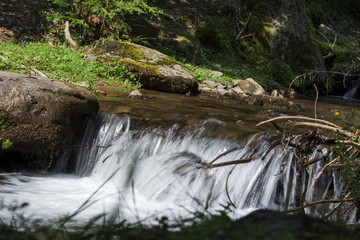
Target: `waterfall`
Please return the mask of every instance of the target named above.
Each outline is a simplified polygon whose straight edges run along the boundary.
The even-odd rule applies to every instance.
[[[343,98],[346,99],[355,99],[357,95],[360,84],[360,80],[358,83],[354,84],[354,86],[348,91],[344,94]]]
[[[299,171],[292,147],[282,145],[279,138],[270,134],[258,133],[240,142],[224,137],[213,137],[213,131],[220,132],[227,124],[216,119],[209,119],[193,125],[186,125],[178,123],[161,126],[137,127],[136,121],[129,116],[119,116],[102,113],[95,119],[88,121],[84,134],[77,144],[68,148],[57,162],[53,172],[38,174],[23,174],[17,173],[1,174],[2,182],[0,200],[7,204],[26,202],[30,205],[21,213],[33,218],[51,218],[73,213],[81,208],[75,219],[85,220],[103,213],[109,218],[131,222],[142,220],[149,223],[157,217],[166,216],[172,219],[181,218],[198,211],[215,213],[230,205],[233,210],[229,215],[234,218],[238,218],[256,209],[263,208],[282,210],[297,207],[300,196],[305,196],[307,202],[323,199],[341,198],[344,185],[340,175],[326,170],[315,188],[311,187],[317,174],[325,164],[330,152],[326,150],[313,152],[312,159],[319,156],[323,159],[312,166],[304,169],[299,181]],[[231,149],[235,150],[219,158],[216,163],[248,158],[253,159],[247,163],[214,168],[204,168],[204,166],[221,154]],[[352,209],[348,216],[332,214],[328,217],[333,220],[343,220],[351,223],[355,222],[356,210]],[[323,215],[330,211],[328,205],[309,207],[306,212],[312,215]],[[9,218],[9,212],[0,208],[0,218]],[[81,207],[84,202],[88,202],[85,207]]]

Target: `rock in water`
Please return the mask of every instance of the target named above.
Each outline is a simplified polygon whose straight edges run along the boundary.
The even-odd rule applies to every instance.
[[[138,90],[133,90],[128,96],[129,98],[136,99],[143,99],[143,94]]]
[[[34,170],[45,169],[61,152],[73,139],[87,117],[97,113],[99,105],[95,97],[91,94],[82,88],[49,79],[32,77],[25,75],[0,71],[0,142],[9,141],[13,143],[12,146],[5,150],[0,147],[0,169],[5,170],[12,170],[27,169]]]

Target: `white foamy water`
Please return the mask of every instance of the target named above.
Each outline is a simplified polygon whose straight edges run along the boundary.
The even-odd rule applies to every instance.
[[[297,193],[296,189],[302,189],[309,201],[325,198],[339,198],[344,184],[339,184],[339,177],[335,174],[327,174],[322,182],[311,188],[316,174],[324,165],[323,161],[318,162],[315,167],[307,170],[309,180],[298,183],[295,158],[291,147],[285,147],[279,144],[276,138],[263,134],[257,134],[241,143],[232,140],[212,137],[212,130],[219,130],[227,124],[213,118],[192,126],[183,126],[176,124],[166,127],[155,126],[144,129],[134,129],[134,121],[129,117],[119,117],[107,114],[101,114],[96,121],[89,121],[84,136],[78,146],[69,148],[73,154],[65,152],[58,162],[53,173],[45,173],[40,175],[17,173],[1,174],[4,184],[0,185],[0,199],[7,205],[26,202],[29,206],[19,211],[26,216],[34,218],[49,219],[71,214],[78,211],[74,218],[83,222],[97,215],[105,213],[108,219],[126,220],[130,222],[141,221],[151,223],[156,217],[167,216],[170,220],[190,216],[197,211],[214,213],[229,205],[231,200],[234,206],[230,216],[237,218],[255,209],[266,208],[279,210],[296,207]],[[234,148],[238,149],[218,159],[215,163],[225,162],[252,157],[251,162],[210,169],[200,168],[220,154]],[[5,209],[1,209],[0,214],[1,219],[11,219],[11,213]],[[309,214],[318,215],[324,211],[322,208],[310,208]],[[349,222],[354,222],[354,215],[343,218]],[[314,156],[325,154],[315,151]],[[329,191],[331,183],[335,191]],[[89,143],[98,147],[88,147]]]

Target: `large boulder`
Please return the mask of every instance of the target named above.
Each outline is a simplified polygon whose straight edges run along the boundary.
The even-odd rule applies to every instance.
[[[249,22],[249,32],[254,31],[261,44],[274,58],[287,63],[294,69],[299,72],[305,72],[312,70],[325,71],[324,61],[320,51],[320,48],[317,42],[315,30],[311,20],[310,14],[304,1],[300,0],[284,0],[268,1],[262,0],[260,1],[250,0],[248,6],[248,11],[252,11],[252,15]]]
[[[94,45],[93,53],[98,56],[97,60],[110,61],[117,61],[126,66],[128,70],[135,74],[144,88],[147,89],[173,93],[178,93],[183,94],[190,93],[194,95],[198,94],[198,84],[197,82],[188,70],[172,58],[155,50],[139,45],[113,40],[105,39],[101,39]]]
[[[85,90],[62,82],[55,81],[50,79],[38,78],[25,75],[0,71],[0,140],[1,144],[0,151],[0,169],[5,170],[12,170],[27,169],[34,170],[45,169],[61,152],[73,139],[76,133],[84,123],[84,119],[98,112],[99,106],[96,98]]]

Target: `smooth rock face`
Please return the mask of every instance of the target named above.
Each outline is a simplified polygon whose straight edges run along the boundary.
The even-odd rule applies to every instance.
[[[85,119],[90,116],[97,113],[99,105],[95,97],[82,88],[49,79],[38,78],[25,75],[0,71],[0,112],[2,117],[0,135],[1,141],[10,140],[13,144],[9,149],[5,150],[0,149],[0,169],[7,170],[29,169],[32,170],[44,169],[60,154],[64,147],[71,143],[76,133],[84,123]]]
[[[176,61],[168,56],[157,51],[140,45],[127,43],[119,41],[104,39],[100,39],[96,44],[93,51],[97,55],[102,55],[97,60],[110,61],[118,61],[127,67],[129,71],[133,72],[137,77],[145,89],[155,90],[164,92],[185,94],[190,92],[191,94],[196,95],[199,93],[198,88],[198,83],[188,70]]]

